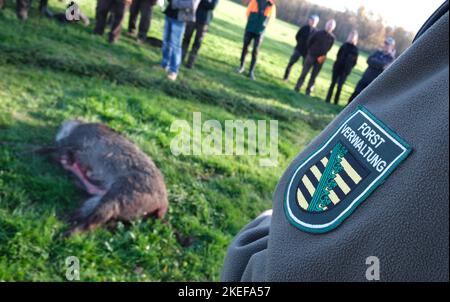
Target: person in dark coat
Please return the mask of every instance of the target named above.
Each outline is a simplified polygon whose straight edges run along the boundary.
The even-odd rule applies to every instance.
[[[94,30],[94,34],[103,35],[105,28],[107,24],[107,19],[108,13],[111,13],[111,29],[108,39],[110,43],[115,43],[119,39],[121,31],[121,26],[125,12],[131,4],[131,0],[98,0],[96,10],[96,22]]]
[[[28,13],[30,6],[31,8],[32,0],[16,0],[16,9],[17,17],[22,20],[26,20],[28,17]],[[39,3],[39,10],[41,14],[47,17],[52,17],[53,13],[48,9],[48,0],[40,0]]]
[[[351,71],[357,62],[358,56],[358,49],[356,45],[358,38],[358,33],[355,29],[349,33],[347,40],[340,48],[338,52],[336,60],[333,66],[332,79],[326,99],[326,103],[330,103],[334,88],[337,82],[337,89],[334,100],[334,104],[338,104],[341,91],[342,87]]]
[[[152,15],[153,6],[155,5],[157,0],[133,0],[130,7],[130,12],[128,28],[128,35],[132,36],[135,35],[136,30],[136,26],[137,20],[139,13],[141,14],[137,38],[137,42],[141,43],[145,42],[150,26]]]
[[[213,17],[213,12],[219,0],[201,0],[196,13],[196,22],[187,22],[183,40],[182,45],[182,60],[184,61],[187,55],[192,36],[195,31],[195,37],[189,57],[186,65],[189,69],[193,67],[199,50],[201,46],[203,39],[208,29],[209,24]]]
[[[336,21],[333,19],[327,21],[326,25],[324,30],[319,31],[312,35],[308,42],[308,50],[307,55],[304,61],[302,72],[299,78],[295,87],[295,91],[299,91],[305,79],[311,68],[312,68],[311,74],[306,91],[306,95],[310,95],[314,85],[315,80],[321,69],[326,59],[326,55],[333,45],[336,37],[332,33],[336,26]]]
[[[305,58],[307,54],[307,46],[308,38],[313,35],[317,31],[316,27],[319,21],[319,17],[316,15],[311,15],[308,19],[307,25],[302,26],[299,30],[296,35],[296,41],[297,43],[293,53],[290,58],[288,65],[287,65],[283,79],[286,81],[289,79],[289,75],[292,67],[302,56],[304,62]]]
[[[359,95],[359,93],[369,85],[373,81],[394,61],[395,53],[395,41],[392,37],[388,37],[384,42],[383,48],[377,51],[370,56],[367,61],[368,67],[361,78],[349,100],[350,102]]]

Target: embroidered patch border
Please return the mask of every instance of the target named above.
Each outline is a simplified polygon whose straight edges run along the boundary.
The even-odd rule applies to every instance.
[[[371,113],[364,106],[358,106],[357,110],[341,123],[337,129],[319,148],[298,164],[288,183],[284,198],[284,208],[286,216],[291,224],[304,231],[312,233],[324,233],[332,230],[342,223],[392,172],[410,153],[412,149],[402,138]],[[345,168],[358,173],[353,173],[353,181],[347,181],[350,185],[346,185],[341,176],[344,170],[343,163]],[[360,133],[356,133],[358,126]],[[314,180],[313,184],[310,180]]]

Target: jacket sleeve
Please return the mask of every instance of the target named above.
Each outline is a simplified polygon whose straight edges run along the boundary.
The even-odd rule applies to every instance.
[[[270,18],[271,20],[276,19],[277,11],[277,7],[274,3],[272,9],[270,16]]]
[[[377,50],[377,52],[373,54],[368,58],[367,62],[370,67],[377,69],[384,69],[388,66],[391,61],[387,61],[385,58],[385,56],[378,56],[379,52]]]
[[[344,51],[343,47],[341,46],[338,51],[336,58],[336,61],[338,61],[342,60],[342,56]]]
[[[316,39],[316,37],[319,32],[318,31],[316,32],[312,35],[309,38],[308,36],[307,45],[308,50],[315,41]]]
[[[348,54],[347,65],[348,63],[348,71],[350,72],[354,67],[357,63],[358,57],[359,55],[358,50],[359,49],[355,48]]]
[[[253,256],[255,254],[267,249],[268,236],[272,211],[268,210],[259,216],[243,228],[232,242],[228,249],[228,253],[225,259],[225,263],[221,274],[221,280],[232,282],[241,281],[247,264]]]
[[[328,52],[332,47],[334,43],[335,39],[333,38],[330,42],[325,52],[325,53],[329,53]]]
[[[258,217],[236,236],[229,248],[221,275],[222,281],[367,281],[366,276],[369,266],[366,262],[372,255],[380,259],[380,281],[449,281],[449,275],[449,180],[448,176],[449,122],[449,68],[448,64],[449,50],[448,10],[396,60],[337,116],[289,165],[280,179],[273,196],[273,212],[270,219]],[[296,228],[288,220],[284,210],[284,194],[296,170],[308,155],[318,150],[346,119],[362,105],[412,146],[412,152],[337,228],[322,234],[309,233]]]
[[[358,57],[359,57],[359,53],[358,49],[356,49],[353,55],[353,59],[354,58],[351,67],[352,65],[352,69],[357,63]]]
[[[296,38],[297,43],[301,43],[304,36],[305,36],[306,32],[306,27],[304,26],[300,28],[297,33],[295,38]]]

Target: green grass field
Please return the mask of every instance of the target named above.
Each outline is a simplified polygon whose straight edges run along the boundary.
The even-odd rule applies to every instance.
[[[38,17],[35,2],[29,20],[25,22],[17,21],[12,1],[7,1],[7,7],[0,12],[0,43],[0,280],[42,280],[65,281],[65,258],[73,255],[80,259],[81,281],[121,281],[218,280],[227,246],[239,229],[264,210],[271,208],[271,197],[277,181],[289,163],[326,125],[342,108],[365,67],[365,58],[361,56],[342,93],[342,105],[328,105],[323,101],[329,84],[331,68],[338,46],[334,47],[317,81],[313,97],[307,97],[292,90],[301,68],[296,66],[289,83],[282,82],[281,77],[294,45],[295,26],[276,20],[268,29],[261,49],[255,82],[233,72],[238,64],[245,21],[244,7],[225,0],[221,0],[201,50],[196,70],[190,71],[182,68],[177,83],[167,83],[164,74],[151,67],[160,61],[159,49],[138,45],[124,35],[116,45],[109,45],[106,38],[92,35],[92,25],[87,28],[75,24],[63,25],[54,20]],[[127,135],[152,157],[165,176],[169,194],[168,225],[155,220],[137,221],[130,226],[119,226],[115,233],[100,228],[89,234],[62,239],[58,235],[67,228],[66,218],[87,196],[74,186],[68,174],[46,158],[24,152],[32,147],[51,144],[57,127],[62,121],[76,117],[91,121],[101,121]],[[279,165],[275,168],[260,167],[257,156],[173,156],[170,150],[170,143],[175,134],[169,131],[171,123],[179,118],[191,121],[193,111],[201,111],[203,120],[214,119],[221,121],[242,119],[279,120]],[[159,8],[155,8],[150,35],[162,38],[163,15]],[[175,229],[194,238],[194,244],[183,248],[174,237]],[[93,19],[95,1],[79,0],[79,5]],[[65,4],[50,0],[51,10],[62,11]],[[125,18],[124,27],[128,20],[128,13]]]

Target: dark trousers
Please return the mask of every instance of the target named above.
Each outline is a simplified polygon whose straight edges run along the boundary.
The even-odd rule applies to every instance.
[[[18,16],[20,17],[20,14],[27,13],[32,3],[32,0],[16,0],[16,11]],[[40,0],[39,4],[39,8],[40,12],[43,8],[46,8],[48,4],[48,0]]]
[[[108,13],[112,14],[111,26],[111,30],[109,34],[109,42],[115,42],[119,38],[121,30],[121,25],[125,11],[128,7],[128,3],[124,0],[98,0],[96,10],[96,22],[94,30],[95,34],[103,35],[107,23],[107,19]]]
[[[128,30],[129,33],[134,33],[136,30],[137,16],[138,18],[139,13],[141,14],[139,23],[138,38],[144,40],[147,38],[147,34],[149,30],[151,21],[153,5],[152,4],[153,0],[134,0],[130,7],[130,12]]]
[[[334,89],[334,88],[337,83],[337,90],[334,99],[334,104],[338,104],[342,87],[344,84],[347,78],[348,74],[343,73],[335,70],[333,70],[332,77],[331,85],[330,85],[326,99],[326,102],[330,103]]]
[[[312,70],[308,84],[306,89],[306,93],[308,96],[311,92],[313,88],[315,81],[315,80],[321,69],[323,64],[321,64],[317,62],[317,58],[309,55],[307,55],[304,61],[301,75],[300,76],[295,87],[295,91],[299,91],[304,82],[306,77],[312,67]]]
[[[288,79],[292,68],[294,64],[296,64],[301,57],[303,57],[303,63],[305,59],[305,55],[302,54],[299,50],[295,49],[294,50],[294,51],[290,58],[290,59],[285,71],[284,78],[286,80]]]
[[[248,50],[248,48],[252,40],[254,40],[252,52],[252,58],[250,68],[250,72],[254,72],[255,67],[256,65],[259,49],[263,39],[263,34],[257,34],[249,32],[245,32],[243,44],[242,55],[241,53],[240,65],[241,69],[244,66],[245,60]]]
[[[364,79],[364,76],[358,83],[354,91],[348,101],[348,103],[349,103],[361,93],[361,91],[365,89],[371,82]]]
[[[189,63],[193,64],[200,48],[204,37],[208,29],[208,24],[199,24],[195,22],[187,22],[183,40],[182,45],[182,49],[183,55],[182,53],[183,62],[188,52],[188,50],[195,30],[195,36],[190,55]]]

